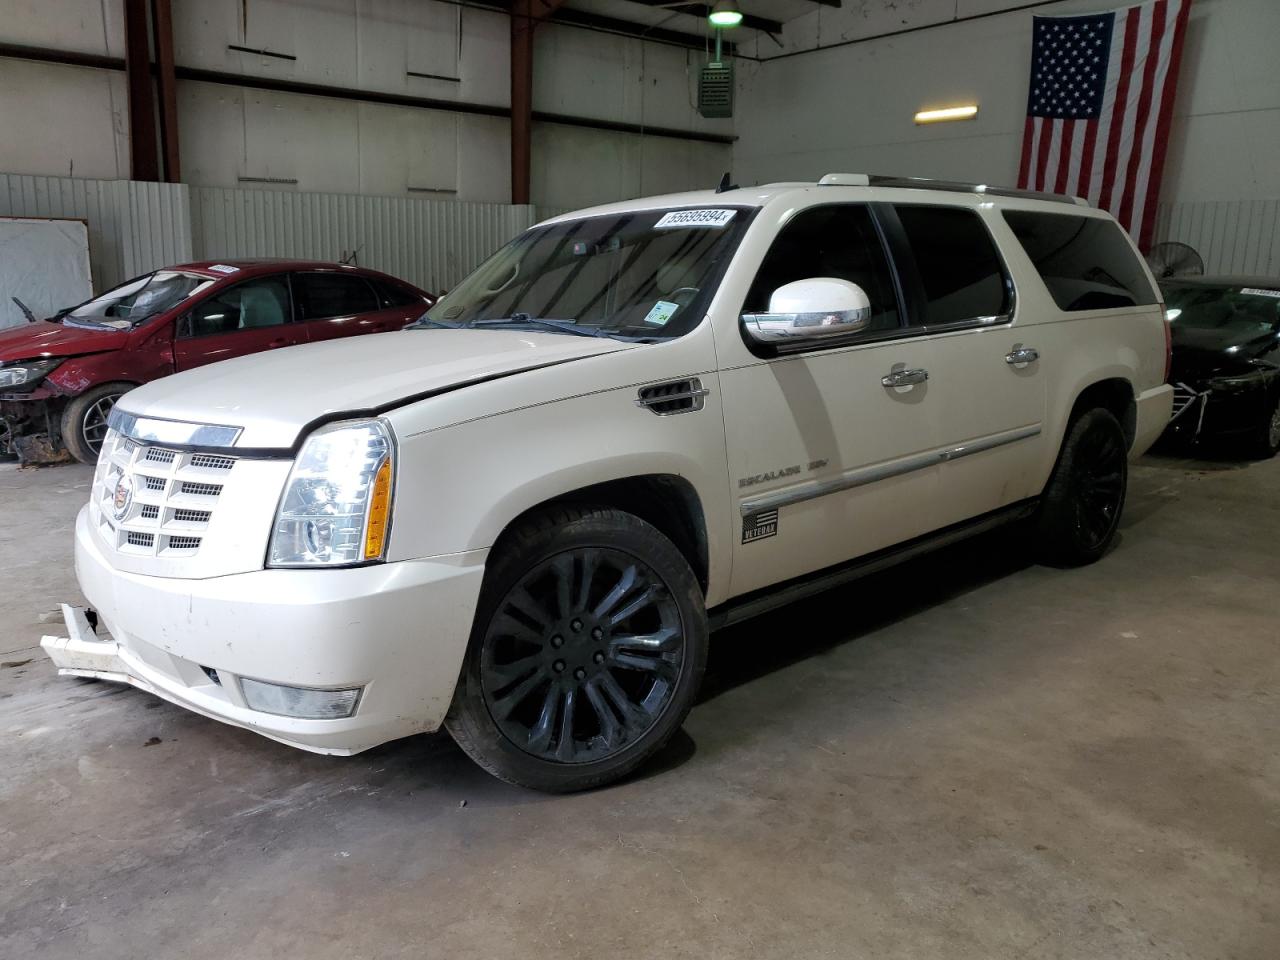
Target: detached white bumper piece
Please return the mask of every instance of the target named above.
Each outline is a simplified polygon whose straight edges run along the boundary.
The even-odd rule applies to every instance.
[[[88,611],[64,605],[67,637],[46,637],[40,642],[62,674],[125,682],[193,711],[303,749],[326,754],[351,754],[402,736],[437,729],[447,711],[465,652],[483,573],[485,551],[335,570],[264,570],[203,579],[164,578],[125,572],[113,567],[81,512],[76,530],[76,569],[81,588],[98,616],[97,630]]]
[[[69,637],[46,635],[39,642],[57,668],[60,675],[88,677],[137,684],[128,674],[128,668],[118,656],[118,645],[113,641],[98,636],[84,608],[76,607],[63,603],[61,607]]]

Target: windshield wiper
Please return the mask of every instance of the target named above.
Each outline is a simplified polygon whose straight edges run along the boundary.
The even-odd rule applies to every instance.
[[[431,328],[460,329],[462,325],[454,322],[434,319],[425,313],[410,324],[406,325],[405,329],[422,329]]]
[[[592,337],[610,337],[608,333],[601,328],[580,326],[572,321],[535,317],[522,313],[517,313],[505,318],[493,318],[474,320],[467,325],[473,328],[507,326],[538,326],[564,333]]]
[[[30,309],[16,296],[11,298],[12,302],[17,306],[24,315],[29,323],[33,323],[37,322],[37,318]]]

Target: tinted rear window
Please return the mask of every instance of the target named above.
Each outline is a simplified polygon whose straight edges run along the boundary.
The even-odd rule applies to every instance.
[[[894,205],[913,253],[925,299],[923,321],[925,325],[943,325],[1005,314],[1008,310],[1008,291],[1003,265],[989,233],[978,215],[971,211],[953,207]]]
[[[306,320],[330,318],[372,312],[380,308],[371,287],[358,275],[336,273],[303,273],[295,275],[294,291],[300,305],[302,318]]]
[[[372,282],[378,295],[381,306],[388,307],[422,305],[425,311],[426,303],[423,298],[413,291],[399,284],[375,278]]]
[[[1006,210],[1004,216],[1036,268],[1059,308],[1065,311],[1120,308],[1156,304],[1158,298],[1131,245],[1118,224],[1108,219],[1059,214]]]

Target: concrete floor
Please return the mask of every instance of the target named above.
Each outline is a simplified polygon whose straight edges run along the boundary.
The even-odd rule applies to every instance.
[[[640,779],[596,794],[551,798],[504,786],[472,766],[444,735],[408,739],[347,760],[311,756],[205,719],[128,688],[56,678],[35,645],[59,599],[76,599],[69,538],[91,471],[73,466],[28,473],[0,466],[0,651],[0,958],[171,958],[729,958],[1274,958],[1280,955],[1280,561],[1280,461],[1246,465],[1148,458],[1134,473],[1121,544],[1092,568],[1062,572],[1018,563],[1001,535],[978,540],[716,637],[706,695],[671,748]]]

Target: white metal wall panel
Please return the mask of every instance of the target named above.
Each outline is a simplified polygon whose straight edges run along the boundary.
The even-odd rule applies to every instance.
[[[70,218],[87,220],[92,274],[95,291],[101,291],[150,269],[191,259],[191,246],[189,204],[186,185],[5,174],[0,174],[0,215],[51,218]]]
[[[433,293],[450,289],[494,250],[536,221],[534,207],[491,203],[228,188],[192,187],[193,249],[198,260],[245,256],[298,258],[353,262],[399,276]]]
[[[1157,213],[1156,241],[1178,241],[1191,245],[1204,259],[1206,274],[1280,277],[1280,198],[1240,201],[1193,201],[1161,205]]]

